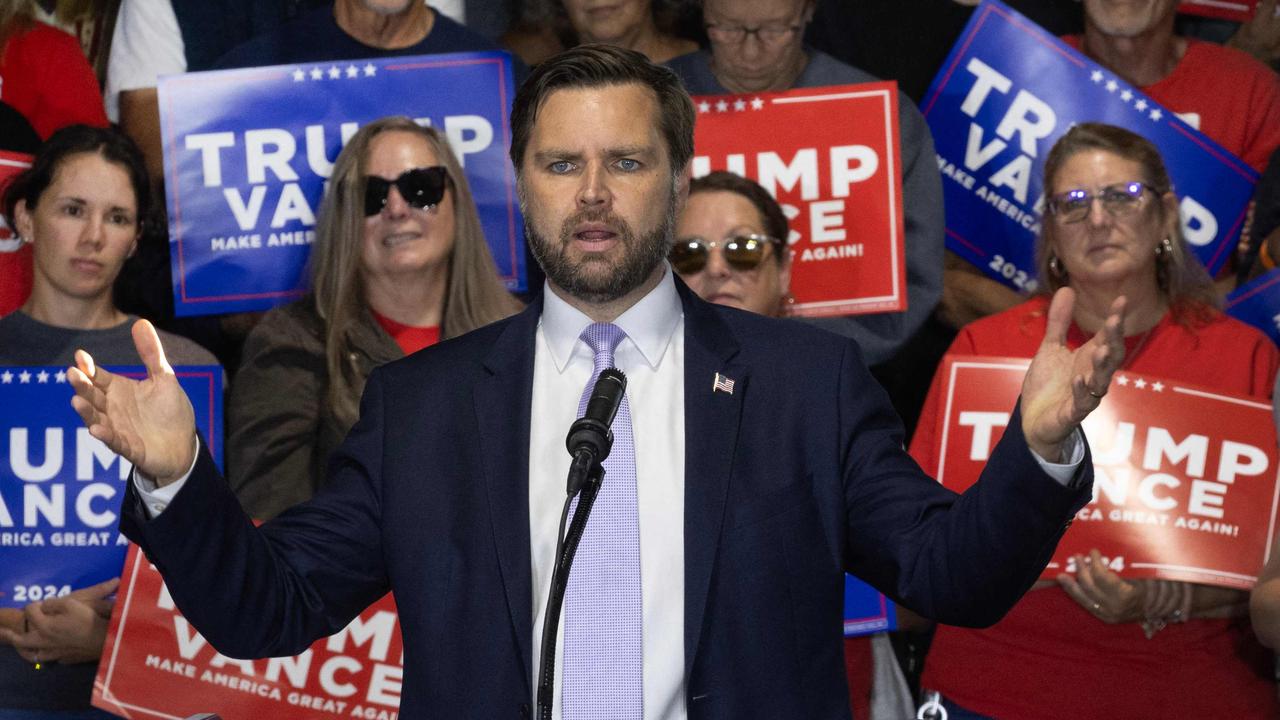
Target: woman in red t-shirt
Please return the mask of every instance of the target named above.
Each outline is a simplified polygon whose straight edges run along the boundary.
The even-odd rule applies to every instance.
[[[1273,718],[1280,714],[1268,656],[1253,639],[1242,614],[1245,592],[1162,580],[1129,580],[1106,568],[1098,553],[1075,559],[1080,572],[1037,583],[1000,623],[983,630],[938,626],[921,686],[940,695],[950,719],[979,717],[1057,719],[1150,717]],[[1047,204],[1039,250],[1039,274],[1049,293],[1068,286],[1077,294],[1068,344],[1076,348],[1100,330],[1115,299],[1126,298],[1126,354],[1121,370],[1179,379],[1231,393],[1269,399],[1280,356],[1263,334],[1219,312],[1209,277],[1181,237],[1178,200],[1157,150],[1147,140],[1120,128],[1097,124],[1076,125],[1053,147],[1045,166]],[[950,348],[952,354],[1033,357],[1046,328],[1047,294],[965,327]],[[941,376],[936,376],[910,450],[925,469],[937,468],[934,419],[941,411]]]
[[[515,313],[521,307],[500,281],[484,237],[466,177],[441,134],[401,116],[368,123],[350,139],[336,161],[320,211],[310,263],[312,291],[307,297],[268,312],[247,339],[229,403],[228,478],[248,513],[265,520],[308,498],[325,483],[327,458],[357,419],[359,398],[369,373],[376,366]]]

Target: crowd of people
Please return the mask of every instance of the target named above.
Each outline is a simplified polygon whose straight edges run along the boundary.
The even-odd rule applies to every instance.
[[[140,316],[155,324],[169,364],[226,367],[226,479],[247,513],[265,521],[325,491],[332,455],[359,419],[361,397],[374,369],[542,304],[543,281],[571,287],[556,259],[530,237],[529,291],[510,294],[496,272],[467,177],[445,134],[395,115],[370,122],[349,138],[335,161],[316,221],[306,296],[261,315],[174,318],[156,84],[160,75],[302,62],[505,49],[513,54],[517,84],[569,48],[600,43],[629,49],[672,71],[689,94],[751,93],[897,79],[907,303],[903,312],[792,319],[856,341],[863,361],[902,417],[901,441],[921,468],[935,468],[943,377],[934,373],[945,354],[1032,358],[1054,325],[1051,296],[1063,288],[1074,298],[1064,344],[1073,351],[1116,331],[1113,318],[1121,307],[1124,357],[1118,367],[1270,403],[1279,383],[1280,352],[1264,334],[1222,312],[1225,293],[1274,266],[1280,255],[1280,21],[1276,0],[1259,1],[1254,19],[1236,24],[1177,15],[1177,0],[1008,2],[1263,174],[1229,267],[1211,278],[1183,236],[1178,194],[1158,148],[1137,133],[1101,123],[1078,123],[1055,143],[1045,162],[1043,222],[1036,250],[1039,294],[1018,294],[947,250],[943,189],[930,129],[916,104],[977,3],[972,0],[451,0],[291,0],[47,2],[0,0],[0,150],[30,154],[30,166],[3,185],[3,213],[16,253],[0,240],[0,365],[73,365],[81,348],[102,365],[152,365],[138,352]],[[1275,657],[1266,649],[1280,647],[1280,558],[1263,568],[1253,593],[1179,581],[1123,578],[1095,553],[1075,558],[1076,571],[1036,582],[1000,621],[982,630],[945,624],[945,616],[900,610],[904,632],[844,641],[850,707],[857,718],[960,718],[1099,718],[1145,716],[1280,717]],[[666,267],[700,299],[759,315],[787,319],[794,280],[788,215],[763,186],[727,171],[684,180],[678,215],[664,231]],[[110,581],[21,608],[0,608],[0,718],[112,718],[88,703],[117,583]],[[528,206],[547,200],[520,195],[528,231],[538,231]],[[608,203],[606,183],[599,181],[590,201]]]

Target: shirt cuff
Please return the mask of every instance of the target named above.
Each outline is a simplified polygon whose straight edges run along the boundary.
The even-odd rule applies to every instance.
[[[1044,472],[1061,485],[1065,487],[1073,487],[1072,482],[1083,459],[1085,447],[1081,431],[1078,426],[1064,442],[1063,447],[1063,454],[1069,459],[1063,463],[1054,463],[1046,460],[1033,450],[1031,454]]]
[[[199,441],[197,437],[195,444],[192,463],[186,472],[176,481],[163,487],[158,487],[154,479],[139,470],[134,471],[134,484],[150,519],[154,519],[162,513],[173,500],[181,489],[193,471],[199,455]]]

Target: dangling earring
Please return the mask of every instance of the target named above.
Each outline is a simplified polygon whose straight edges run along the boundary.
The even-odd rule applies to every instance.
[[[1173,250],[1172,242],[1170,237],[1166,236],[1155,248],[1155,255],[1158,257],[1171,254]]]

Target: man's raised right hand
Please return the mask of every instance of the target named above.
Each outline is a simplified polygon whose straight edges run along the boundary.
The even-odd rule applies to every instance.
[[[91,356],[83,350],[77,350],[75,356],[76,365],[68,370],[68,378],[75,391],[72,404],[91,434],[134,465],[137,470],[152,478],[162,487],[177,480],[187,473],[194,460],[196,430],[192,406],[167,360],[154,327],[147,320],[139,320],[131,327],[135,346],[146,368],[147,377],[140,381],[116,375],[96,366]]]

